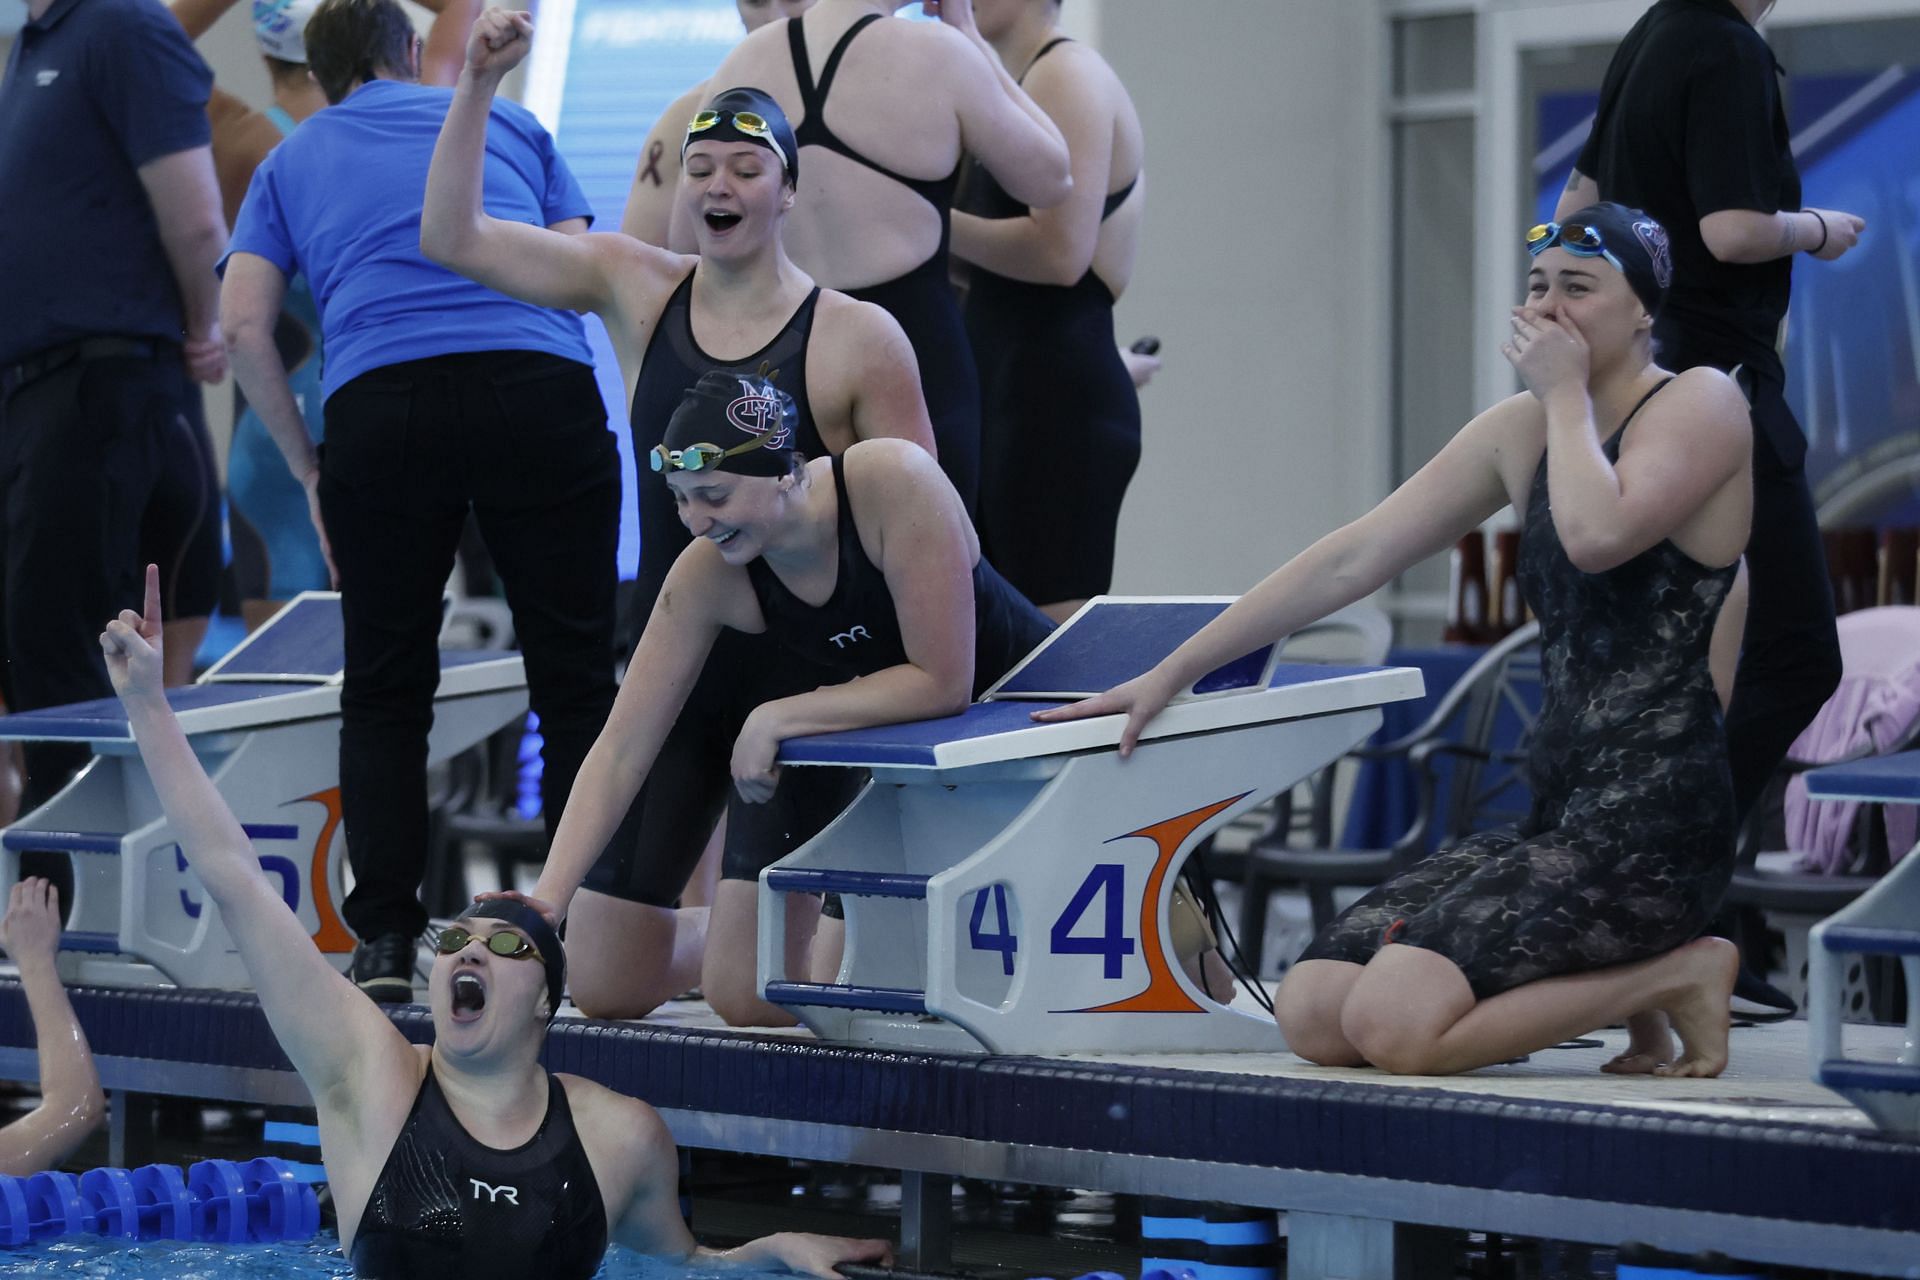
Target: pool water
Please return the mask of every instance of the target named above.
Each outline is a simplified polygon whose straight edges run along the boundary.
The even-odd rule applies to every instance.
[[[252,1245],[221,1245],[159,1241],[131,1244],[91,1236],[57,1240],[26,1248],[0,1250],[0,1277],[64,1278],[69,1277],[102,1277],[117,1280],[317,1280],[352,1280],[353,1268],[339,1250],[337,1238],[329,1232],[304,1244]],[[611,1246],[597,1280],[752,1280],[773,1274],[715,1265],[682,1266]]]

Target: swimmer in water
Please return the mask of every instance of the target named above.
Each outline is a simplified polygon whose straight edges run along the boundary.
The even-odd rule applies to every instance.
[[[381,1010],[329,964],[258,864],[251,842],[206,775],[164,697],[158,569],[149,565],[143,613],[124,610],[99,637],[111,678],[168,821],[236,943],[278,1042],[316,1101],[323,1159],[338,1211],[341,1242],[361,1277],[591,1277],[610,1241],[671,1258],[710,1257],[833,1277],[836,1263],[889,1261],[888,1244],[799,1234],[776,1234],[723,1253],[699,1248],[679,1213],[674,1140],[652,1107],[579,1077],[547,1073],[537,1060],[564,989],[565,952],[540,913],[510,900],[480,905],[441,934],[428,985],[433,1046],[411,1045]]]
[[[28,877],[13,885],[4,919],[0,919],[0,945],[17,967],[35,1034],[42,1099],[39,1107],[0,1130],[0,1176],[23,1177],[59,1166],[73,1154],[106,1116],[105,1101],[87,1041],[55,966],[61,923],[57,890],[44,878]]]

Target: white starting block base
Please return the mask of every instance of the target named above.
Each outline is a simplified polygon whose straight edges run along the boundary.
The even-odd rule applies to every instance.
[[[1129,761],[1117,757],[1120,717],[1039,726],[1029,716],[1046,701],[985,701],[950,719],[794,740],[782,745],[782,764],[868,767],[874,779],[852,806],[814,840],[767,870],[760,879],[759,966],[765,998],[788,1006],[822,1038],[881,1046],[1014,1053],[1275,1051],[1285,1046],[1273,1021],[1214,1001],[1188,976],[1174,952],[1169,914],[1178,874],[1191,851],[1213,831],[1343,754],[1378,728],[1380,703],[1421,695],[1421,676],[1414,670],[1276,664],[1262,654],[1243,690],[1194,696],[1164,711]],[[844,961],[831,983],[794,982],[784,973],[785,913],[780,894],[840,893],[846,919]],[[1139,600],[1112,614],[1096,599],[1002,683],[1071,689],[1070,673],[1047,669],[1050,651],[1101,653],[1102,679],[1114,678],[1112,652],[1139,634]],[[1224,602],[1166,601],[1165,607],[1184,611],[1184,627],[1132,652],[1131,665],[1142,671],[1224,607]]]
[[[1813,929],[1809,948],[1808,1013],[1811,1058],[1816,1080],[1853,1102],[1882,1128],[1920,1137],[1920,847],[1909,852],[1868,891]],[[1899,958],[1905,983],[1907,1007],[1903,1041],[1897,1061],[1867,1061],[1847,1055],[1845,980],[1849,957],[1870,955]],[[1920,805],[1920,751],[1818,768],[1805,775],[1811,798]]]
[[[59,958],[63,978],[87,984],[246,988],[249,984],[238,954],[167,823],[117,699],[105,700],[0,717],[0,740],[87,742],[96,756],[63,790],[0,834],[0,884],[17,881],[22,851],[64,852],[72,859],[74,888]],[[356,942],[337,912],[345,893],[346,844],[341,827],[338,768],[342,647],[338,595],[307,592],[292,602],[197,683],[168,694],[192,747],[255,845],[258,857],[324,953],[344,971]],[[445,652],[429,745],[429,762],[445,761],[525,713],[527,702],[519,654]]]

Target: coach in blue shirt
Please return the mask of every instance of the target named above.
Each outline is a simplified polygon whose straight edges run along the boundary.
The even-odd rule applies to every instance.
[[[10,708],[24,710],[108,695],[111,691],[96,643],[99,621],[141,595],[142,523],[177,463],[186,465],[190,484],[210,477],[198,381],[217,382],[225,375],[213,267],[226,241],[205,113],[212,76],[179,26],[156,0],[32,0],[0,81],[0,685]],[[36,746],[28,750],[25,806],[50,796],[87,756],[84,747]],[[179,565],[169,554],[167,589]]]
[[[332,105],[307,120],[259,165],[239,214],[224,271],[221,312],[235,374],[307,493],[343,596],[346,654],[340,758],[341,795],[355,885],[342,910],[360,940],[353,976],[374,999],[410,1001],[416,940],[428,923],[417,897],[428,838],[425,763],[438,663],[441,596],[468,513],[475,517],[511,604],[544,742],[544,812],[551,833],[573,779],[611,704],[619,466],[579,316],[517,302],[426,261],[418,247],[426,174],[452,91],[416,84],[420,43],[397,0],[324,0],[305,28],[308,65]],[[546,133],[524,108],[497,102],[488,144],[485,199],[489,212],[570,232],[586,229],[590,208]],[[326,444],[316,452],[289,388],[272,332],[289,278],[304,271],[322,315]]]

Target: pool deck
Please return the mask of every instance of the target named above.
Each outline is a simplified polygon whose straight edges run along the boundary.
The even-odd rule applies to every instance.
[[[1289,1210],[1294,1275],[1406,1275],[1433,1228],[1470,1229],[1610,1245],[1641,1239],[1681,1253],[1714,1248],[1743,1260],[1889,1276],[1920,1276],[1920,1142],[1877,1131],[1859,1110],[1809,1079],[1805,1023],[1734,1029],[1731,1068],[1713,1081],[1607,1076],[1597,1068],[1623,1044],[1623,1032],[1600,1033],[1600,1046],[1546,1050],[1525,1061],[1440,1080],[1314,1067],[1288,1054],[1114,1055],[1049,1058],[916,1053],[827,1045],[807,1033],[725,1030],[703,1005],[683,1003],[636,1023],[596,1022],[565,1013],[550,1029],[545,1061],[653,1103],[683,1145],[905,1170],[907,1253],[937,1263],[944,1178],[965,1177],[1223,1201]],[[309,1106],[250,994],[81,987],[72,994],[110,1091]],[[16,980],[0,978],[0,1079],[35,1079],[30,1022]],[[1902,1044],[1900,1027],[1857,1027],[1848,1036],[1855,1056],[1892,1061]],[[417,1042],[432,1032],[424,1008],[395,1008],[394,1023]]]

